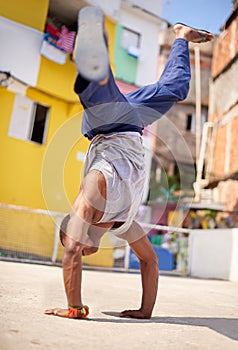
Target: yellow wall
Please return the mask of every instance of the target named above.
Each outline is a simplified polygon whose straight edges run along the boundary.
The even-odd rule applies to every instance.
[[[56,63],[45,58],[41,55],[41,61],[38,78],[37,84],[37,88],[47,93],[70,102],[75,103],[79,102],[78,96],[74,92],[73,87],[74,89],[74,83],[76,76],[77,72],[74,63],[70,60],[68,55],[66,64],[62,65]]]
[[[73,91],[74,81],[77,73],[73,62],[68,59],[66,65],[59,65],[41,57],[41,63],[36,88],[28,88],[26,96],[39,103],[50,106],[49,122],[46,141],[45,145],[16,139],[8,136],[8,132],[15,94],[0,86],[0,115],[1,119],[0,138],[0,162],[1,166],[0,179],[0,203],[15,205],[38,209],[47,209],[67,213],[79,189],[83,168],[83,162],[77,159],[77,153],[86,153],[89,143],[81,134],[82,106],[78,103],[78,98]],[[55,226],[54,219],[45,215],[0,208],[0,248],[26,252],[50,258],[52,254]],[[27,26],[44,32],[49,0],[13,0],[9,2],[0,0],[0,15]],[[86,264],[101,266],[113,266],[112,247],[106,235],[102,240],[107,248],[103,248],[95,255],[83,258]],[[115,29],[115,24],[107,19],[106,24],[109,35],[109,54],[113,70],[113,60]],[[59,247],[59,258],[62,258],[62,247]]]
[[[108,43],[109,57],[111,65],[112,71],[114,71],[114,53],[115,43],[116,27],[115,23],[108,19],[106,19],[106,28],[108,35]]]
[[[40,31],[44,31],[45,23],[48,11],[49,0],[9,0],[11,1],[4,0],[0,0],[0,15],[14,21],[22,24],[36,29]]]
[[[2,165],[0,175],[0,202],[33,208],[44,208],[67,213],[79,189],[81,175],[83,170],[83,163],[76,160],[77,152],[87,153],[88,141],[80,134],[81,114],[77,112],[82,108],[76,104],[68,104],[50,97],[33,89],[28,89],[27,96],[33,100],[47,105],[51,104],[51,111],[46,145],[40,145],[8,137],[8,131],[15,94],[4,88],[0,88],[0,99],[2,123],[0,130],[0,161]],[[54,217],[6,208],[0,208],[0,250],[4,249],[38,255],[50,259],[52,255],[55,230],[55,221]],[[97,253],[82,260],[88,265],[112,267],[114,263],[113,256],[113,248],[107,236],[102,239],[104,248],[99,249]],[[47,180],[42,182],[42,166],[50,153],[49,157],[46,162]],[[59,243],[58,259],[62,260],[63,249]],[[62,175],[63,186],[62,189],[57,181]],[[59,192],[61,197],[56,197]]]
[[[53,249],[55,224],[53,219],[50,216],[42,214],[36,214],[24,211],[5,208],[0,208],[0,249],[7,249],[12,251],[23,252],[27,254],[32,254],[47,258],[51,258]],[[24,256],[28,259],[28,255]]]
[[[60,200],[61,194],[50,200],[50,209],[66,212],[78,192],[83,167],[83,163],[76,160],[78,152],[86,153],[88,142],[80,133],[81,115],[80,113],[76,121],[74,117],[79,111],[82,111],[82,106],[79,104],[78,97],[73,91],[74,80],[76,76],[76,70],[74,64],[69,59],[65,65],[60,65],[50,61],[42,57],[37,86],[36,88],[28,88],[26,95],[36,102],[50,106],[50,113],[46,145],[42,145],[35,143],[16,139],[8,136],[8,132],[15,95],[14,93],[10,92],[5,88],[0,88],[1,123],[0,134],[1,145],[0,160],[3,165],[0,175],[0,202],[24,206],[32,208],[48,208],[42,190],[41,182],[42,180],[42,166],[51,144],[59,142],[55,150],[55,158],[60,157],[62,163],[62,153],[64,153],[63,175],[64,189],[68,200]],[[48,1],[12,1],[10,4],[4,1],[0,0],[1,7],[1,14],[9,18],[28,25],[35,23],[36,13],[41,13],[40,17],[45,19],[46,8],[48,5]],[[107,19],[106,24],[109,35],[109,51],[111,62],[113,57],[114,45],[115,24]],[[72,119],[69,130],[66,126],[67,134],[60,135],[60,131],[64,131],[65,123]],[[57,186],[57,182],[53,180],[57,175],[52,170],[51,178],[52,188]],[[32,11],[33,15],[29,15],[29,11],[33,6],[39,6],[40,2],[42,7]],[[24,21],[27,17],[29,22]],[[22,9],[26,7],[26,12]]]
[[[35,143],[16,139],[8,136],[8,131],[15,94],[7,91],[5,88],[0,88],[0,100],[2,121],[0,131],[0,161],[2,165],[0,175],[0,191],[1,195],[0,202],[34,208],[47,208],[44,199],[44,195],[41,184],[42,178],[42,166],[45,155],[47,154],[50,141],[57,139],[57,132],[61,131],[61,135],[57,141],[59,147],[55,150],[55,154],[51,163],[54,167],[54,161],[64,153],[64,157],[62,166],[63,180],[68,193],[69,202],[72,202],[78,191],[83,167],[83,163],[76,159],[77,152],[86,152],[88,146],[88,142],[81,134],[80,128],[81,120],[81,113],[75,115],[75,111],[81,109],[79,104],[73,108],[66,103],[52,98],[33,89],[28,89],[27,96],[36,102],[51,106],[49,120],[46,146]],[[55,198],[56,204],[50,209],[66,212],[70,203]],[[56,184],[58,174],[52,173],[47,174],[53,177],[52,182]],[[68,122],[71,126],[65,130],[63,124]],[[72,148],[70,144],[71,138],[73,141]],[[66,150],[59,148],[65,146]]]

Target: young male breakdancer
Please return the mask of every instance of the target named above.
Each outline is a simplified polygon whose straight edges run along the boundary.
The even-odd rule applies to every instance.
[[[180,23],[173,26],[176,38],[171,49],[170,55],[160,80],[153,84],[145,86],[125,95],[120,92],[113,77],[109,64],[107,48],[107,36],[105,31],[103,14],[100,9],[93,7],[86,7],[79,11],[77,44],[75,54],[75,63],[77,67],[78,74],[75,84],[75,90],[84,108],[84,114],[82,122],[82,132],[91,142],[85,161],[84,178],[78,195],[72,207],[71,213],[62,221],[60,232],[61,241],[64,246],[63,269],[63,276],[68,305],[66,309],[57,308],[45,310],[45,313],[68,318],[85,318],[89,312],[89,308],[83,304],[81,293],[82,265],[82,256],[91,254],[97,251],[102,235],[109,231],[126,240],[140,261],[140,265],[142,284],[142,297],[141,304],[138,310],[125,310],[120,313],[120,317],[147,319],[151,317],[157,294],[158,284],[158,261],[152,246],[142,228],[135,220],[136,215],[142,198],[145,180],[144,151],[142,141],[142,135],[144,127],[152,123],[163,115],[177,102],[186,98],[189,89],[190,75],[190,67],[188,42],[202,43],[213,39],[213,35],[207,31],[195,29]]]

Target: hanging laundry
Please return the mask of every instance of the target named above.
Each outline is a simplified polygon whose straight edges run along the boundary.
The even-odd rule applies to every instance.
[[[51,24],[47,24],[46,28],[46,32],[52,36],[58,39],[60,37],[60,33],[61,33],[60,29],[56,28],[55,26]]]
[[[76,32],[70,31],[68,29],[65,25],[63,25],[60,32],[58,41],[57,42],[57,47],[67,52],[73,53],[74,45],[76,34]]]

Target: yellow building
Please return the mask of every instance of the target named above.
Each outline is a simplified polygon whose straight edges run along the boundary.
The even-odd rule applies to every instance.
[[[44,47],[50,43],[45,41],[46,26],[50,19],[48,15],[50,0],[14,0],[8,1],[0,0],[0,36],[1,46],[0,69],[0,116],[1,120],[0,135],[0,162],[1,166],[0,179],[0,248],[3,255],[14,250],[38,256],[52,257],[52,252],[54,248],[55,222],[59,223],[60,216],[68,211],[79,189],[85,154],[88,147],[88,142],[81,134],[81,126],[82,108],[73,89],[74,81],[77,73],[70,54],[53,47]],[[115,26],[108,18],[106,22],[110,39],[109,46],[110,55],[112,57]],[[108,254],[105,264],[109,266],[113,263],[111,243],[107,240]],[[93,259],[99,260],[96,254]],[[60,249],[58,257],[63,253]]]

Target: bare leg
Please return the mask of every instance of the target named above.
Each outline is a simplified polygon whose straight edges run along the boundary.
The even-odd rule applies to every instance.
[[[151,318],[152,313],[157,296],[159,271],[158,266],[158,259],[148,238],[139,224],[134,221],[131,227],[127,232],[128,240],[130,246],[140,260],[140,265],[142,284],[142,294],[141,307],[137,310],[126,310],[120,313],[120,317],[126,317],[143,319],[147,319]],[[140,234],[142,238],[138,240],[134,241],[132,238],[136,233],[137,237]]]

